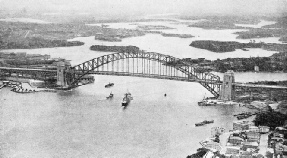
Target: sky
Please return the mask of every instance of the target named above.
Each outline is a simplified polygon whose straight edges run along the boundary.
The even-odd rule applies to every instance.
[[[240,14],[238,15],[247,14],[279,14],[285,11],[287,12],[287,0],[0,0],[0,10],[3,9],[12,11],[16,11],[20,10],[24,8],[29,12],[33,11],[43,13],[51,12],[55,13],[60,12],[71,12],[83,14],[88,13],[96,15],[102,15],[104,14],[112,16],[123,15],[140,15],[163,14],[171,13],[178,14],[190,15],[213,14]]]

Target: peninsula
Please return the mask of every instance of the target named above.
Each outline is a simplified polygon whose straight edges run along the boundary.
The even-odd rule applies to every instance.
[[[221,41],[203,40],[197,40],[199,41],[194,41],[189,45],[196,48],[205,49],[214,52],[220,53],[227,52],[231,52],[236,50],[237,49],[241,49],[245,51],[248,51],[249,48],[260,48],[271,51],[287,51],[287,44],[268,43],[261,42],[259,43],[252,42],[246,43],[242,43],[234,41]]]

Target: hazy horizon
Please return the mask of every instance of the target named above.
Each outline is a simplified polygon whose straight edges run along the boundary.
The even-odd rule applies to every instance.
[[[156,14],[171,14],[187,16],[188,15],[210,15],[214,14],[229,15],[271,15],[280,15],[287,11],[287,0],[215,0],[144,0],[87,0],[83,1],[75,0],[41,0],[40,4],[38,0],[28,0],[24,1],[20,0],[0,0],[0,10],[5,10],[5,13],[12,13],[24,11],[28,14],[32,14],[48,15],[52,13],[55,15],[65,13],[71,14],[86,15],[114,17],[121,16],[144,16]]]

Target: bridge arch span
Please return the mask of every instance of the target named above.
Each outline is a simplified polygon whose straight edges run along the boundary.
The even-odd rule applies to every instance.
[[[206,81],[208,80],[212,82],[198,82],[203,86],[209,91],[216,97],[219,97],[220,85],[218,84],[220,81],[220,77],[210,73],[203,72],[199,72],[196,67],[175,57],[158,53],[152,52],[138,51],[136,52],[119,52],[111,54],[104,55],[84,62],[75,66],[71,67],[67,70],[66,75],[68,85],[76,85],[81,79],[84,75],[90,74],[96,69],[109,63],[120,60],[125,59],[133,58],[144,59],[158,62],[174,68],[175,69],[187,75],[191,79]]]

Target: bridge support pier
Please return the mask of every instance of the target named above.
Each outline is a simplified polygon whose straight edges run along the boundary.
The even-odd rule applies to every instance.
[[[222,85],[221,87],[219,99],[227,101],[232,100],[236,99],[235,98],[235,86],[234,88],[233,84],[235,81],[234,75],[233,71],[227,71],[224,75]]]

